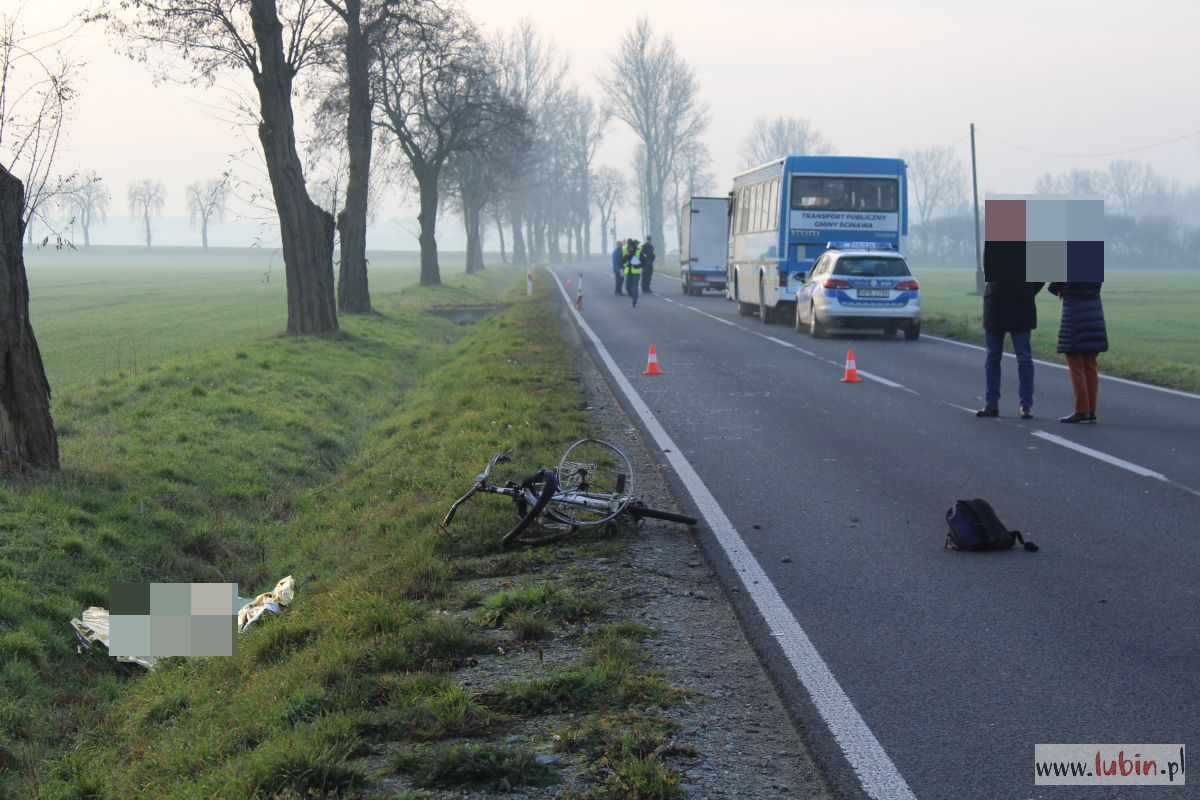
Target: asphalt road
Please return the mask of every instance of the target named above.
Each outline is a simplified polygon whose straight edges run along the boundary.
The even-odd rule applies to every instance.
[[[606,266],[554,267],[558,279],[585,277],[582,316],[721,508],[913,795],[924,800],[1200,796],[1200,775],[1187,788],[1037,787],[1032,776],[1036,743],[1199,743],[1200,727],[1200,397],[1101,379],[1097,425],[1068,427],[1056,419],[1074,409],[1066,371],[1038,364],[1033,421],[1018,420],[1015,361],[1005,358],[1000,419],[976,419],[983,388],[983,351],[924,335],[916,343],[864,332],[821,340],[742,316],[721,296],[685,297],[671,276],[655,275],[656,294],[642,297],[637,308],[615,294]],[[813,710],[816,703],[753,606],[736,570],[717,563],[749,632],[835,784],[848,796],[909,796],[896,789],[863,789],[863,772],[846,761],[847,736]],[[988,499],[1004,522],[1039,543],[1041,552],[956,553],[944,550],[945,512],[956,498]],[[867,376],[861,384],[840,383],[848,347]],[[642,376],[652,342],[665,375]],[[698,533],[715,563],[722,554],[703,525]]]

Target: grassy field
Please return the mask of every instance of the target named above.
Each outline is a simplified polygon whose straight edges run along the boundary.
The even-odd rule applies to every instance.
[[[188,356],[282,331],[286,322],[286,300],[282,259],[278,252],[247,248],[214,248],[207,253],[197,248],[94,247],[90,250],[28,250],[26,255],[31,297],[30,313],[53,391],[72,389],[100,376],[124,370],[140,370],[171,357]],[[414,282],[418,273],[418,254],[406,252],[383,252],[370,254],[369,277],[373,297],[382,297]],[[442,253],[443,278],[462,273],[463,253]]]
[[[672,725],[659,711],[687,696],[644,666],[648,628],[609,616],[598,578],[554,557],[556,551],[501,552],[497,534],[512,513],[482,502],[449,537],[434,523],[493,451],[509,446],[528,464],[551,463],[564,443],[589,432],[569,348],[546,304],[550,289],[541,278],[534,300],[524,298],[524,280],[492,270],[428,290],[413,286],[389,298],[375,291],[380,315],[345,319],[338,337],[255,338],[77,383],[56,401],[63,473],[6,481],[0,495],[0,798],[124,797],[257,798],[335,796],[391,786],[389,797],[457,796],[465,787],[537,785],[560,779],[537,755],[552,746],[576,760],[590,789],[571,797],[676,797],[678,777],[658,754]],[[68,620],[90,604],[103,605],[114,581],[236,581],[248,597],[290,573],[297,579],[297,599],[287,615],[264,619],[242,637],[235,658],[167,659],[150,675],[118,667],[102,653],[77,653]],[[499,312],[467,329],[420,311],[438,305],[499,303]],[[530,669],[502,660],[483,689],[477,665],[468,685],[459,669],[495,657],[497,652],[529,650]],[[577,556],[623,547],[618,536],[572,542]],[[544,665],[532,653],[557,642],[562,649]],[[129,289],[113,283],[107,292],[118,301]]]
[[[1111,349],[1099,358],[1102,372],[1192,391],[1200,391],[1200,326],[1196,317],[1200,307],[1200,273],[1179,271],[1107,271],[1102,297]],[[926,331],[982,344],[982,299],[974,294],[974,273],[967,271],[925,269],[919,271],[922,293],[923,326]],[[1035,356],[1051,360],[1063,360],[1055,351],[1062,303],[1044,290],[1038,296],[1038,321],[1033,340]]]

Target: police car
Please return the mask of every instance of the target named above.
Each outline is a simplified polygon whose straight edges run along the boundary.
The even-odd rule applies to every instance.
[[[903,257],[888,246],[865,243],[832,243],[816,261],[797,292],[795,326],[797,331],[807,331],[814,337],[823,337],[833,328],[881,328],[885,335],[894,336],[902,328],[906,340],[917,340],[920,334],[920,287]]]

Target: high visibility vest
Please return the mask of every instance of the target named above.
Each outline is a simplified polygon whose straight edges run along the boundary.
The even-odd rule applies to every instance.
[[[641,265],[633,265],[632,260],[633,256],[636,255],[640,258],[641,247],[639,247],[636,253],[630,253],[626,246],[625,251],[626,258],[625,263],[625,275],[640,275],[642,271]]]

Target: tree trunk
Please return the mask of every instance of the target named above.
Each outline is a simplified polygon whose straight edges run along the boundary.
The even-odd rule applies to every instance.
[[[89,232],[90,224],[86,222],[81,219],[81,226],[84,238],[85,249],[86,248],[90,249],[90,239]]]
[[[504,227],[499,208],[497,206],[494,213],[497,230],[499,237],[502,263],[507,264],[508,262],[504,232]]]
[[[512,232],[513,246],[513,264],[519,266],[527,266],[529,262],[525,241],[522,232],[522,221],[520,213],[516,208],[510,208]]]
[[[57,439],[50,410],[50,390],[36,340],[29,320],[27,279],[23,259],[22,239],[25,231],[21,218],[24,203],[22,183],[0,165],[0,356],[0,468],[7,470],[42,469],[57,470],[59,466]]]
[[[207,252],[208,248],[207,227],[209,219],[207,215],[202,215],[202,247],[204,252]]]
[[[584,260],[591,256],[591,224],[590,209],[591,205],[589,176],[585,168],[581,182],[581,205],[583,233],[582,252]]]
[[[466,270],[467,274],[473,274],[485,269],[482,254],[480,222],[482,209],[477,203],[470,189],[463,187],[460,191],[462,198],[464,223],[467,237]]]
[[[250,14],[263,68],[254,75],[260,101],[261,119],[259,131],[279,219],[285,267],[288,309],[287,332],[301,334],[317,334],[338,330],[332,265],[334,222],[332,215],[314,204],[307,193],[301,162],[296,149],[291,101],[294,70],[285,60],[282,43],[282,26],[278,19],[274,0],[251,0]]]
[[[416,172],[420,196],[420,211],[418,217],[420,229],[419,238],[421,262],[420,286],[441,285],[436,238],[436,223],[438,200],[438,172],[430,167]]]
[[[147,205],[144,215],[146,245],[147,249],[150,249],[152,245],[151,238],[151,230],[149,216],[149,210]]]
[[[337,218],[341,244],[341,256],[337,294],[337,306],[341,313],[359,314],[371,312],[365,248],[372,135],[370,119],[371,105],[369,86],[369,44],[361,26],[361,0],[346,0],[347,24],[345,48],[348,94],[347,141],[349,163],[344,208]]]

